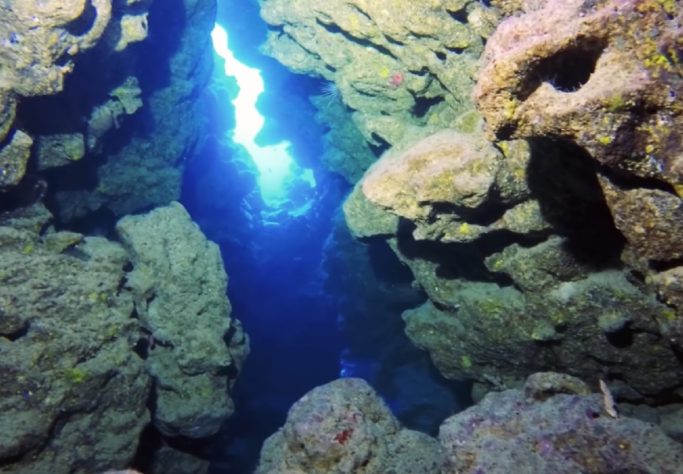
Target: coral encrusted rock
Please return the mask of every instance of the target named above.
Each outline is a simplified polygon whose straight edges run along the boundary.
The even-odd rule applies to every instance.
[[[142,327],[150,335],[146,366],[155,381],[156,401],[154,423],[161,432],[169,436],[181,435],[194,438],[204,437],[215,433],[223,422],[234,410],[230,391],[248,350],[248,344],[238,322],[230,318],[230,306],[226,294],[227,279],[218,246],[207,240],[179,202],[158,209],[144,215],[125,217],[118,222],[116,229],[124,245],[129,251],[134,268],[128,275],[126,286],[135,293],[135,305]]]
[[[16,137],[30,133],[22,128],[31,128],[25,117],[18,121],[23,130],[17,130],[15,120],[25,99],[59,94],[64,90],[67,77],[71,74],[83,52],[105,44],[104,38],[119,37],[121,32],[114,25],[129,8],[133,8],[145,15],[146,1],[129,2],[125,5],[113,4],[112,0],[69,0],[57,2],[37,2],[29,0],[16,0],[0,4],[0,192],[6,187],[17,185],[23,176],[29,156],[28,149],[19,167],[15,154],[8,154],[9,142],[16,149]],[[111,52],[103,46],[101,53],[105,56]],[[137,40],[145,39],[138,34]],[[55,129],[55,133],[64,131]]]
[[[310,474],[321,474],[409,472],[417,474],[441,472],[443,456],[437,442],[426,434],[402,428],[386,406],[363,379],[349,378],[337,380],[312,390],[291,407],[284,427],[267,439],[263,447],[257,474],[301,473]]]
[[[119,244],[97,237],[87,237],[71,232],[44,231],[52,217],[41,204],[0,215],[0,323],[0,473],[36,473],[99,472],[127,467],[135,454],[140,434],[150,419],[146,404],[151,390],[151,381],[144,368],[143,360],[132,350],[139,337],[138,323],[132,316],[134,309],[133,295],[122,289],[128,257]]]
[[[556,395],[546,396],[560,374],[536,374],[533,382],[528,382],[524,390],[510,390],[489,394],[479,404],[447,419],[440,428],[439,439],[447,454],[448,462],[444,472],[453,473],[542,472],[565,473],[592,472],[596,473],[617,472],[632,472],[658,474],[679,474],[683,460],[683,446],[669,437],[655,425],[623,416],[614,419],[606,412],[602,394],[585,394],[585,386],[578,378],[572,381],[565,376],[560,377]],[[547,382],[540,383],[539,376]]]
[[[478,119],[458,121],[461,116],[476,117],[470,97],[479,56],[483,50],[484,42],[499,20],[498,13],[483,2],[468,0],[439,0],[427,2],[407,2],[400,0],[264,0],[261,4],[261,15],[271,28],[264,51],[294,71],[322,78],[327,82],[316,105],[323,109],[334,109],[321,114],[331,128],[325,160],[354,181],[370,163],[376,150],[397,144],[420,128],[422,137],[438,129],[452,126],[460,129]],[[350,130],[349,125],[356,126],[366,143],[358,144],[357,134]]]
[[[487,43],[474,95],[479,109],[492,131],[500,138],[547,137],[568,140],[583,148],[598,162],[643,177],[655,177],[679,188],[683,182],[683,101],[683,67],[681,60],[683,49],[682,11],[678,2],[649,0],[549,0],[535,3],[537,8],[503,21]]]

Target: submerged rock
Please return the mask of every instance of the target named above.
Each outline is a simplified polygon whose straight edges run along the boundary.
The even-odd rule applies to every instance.
[[[611,418],[606,412],[601,394],[588,395],[580,388],[577,393],[566,392],[539,399],[529,397],[519,389],[488,394],[479,404],[447,419],[440,428],[439,439],[449,459],[444,472],[472,473],[489,472],[551,472],[555,473],[606,472],[679,473],[683,458],[683,447],[654,425],[628,417]],[[576,379],[573,384],[581,388],[582,382]]]
[[[593,2],[578,0],[548,0],[541,2],[529,2],[532,6],[526,13],[504,20],[488,41],[474,94],[478,107],[492,131],[500,138],[546,137],[569,140],[584,149],[599,163],[644,177],[655,177],[678,187],[683,181],[683,137],[680,132],[683,117],[680,98],[683,93],[680,57],[683,50],[683,34],[680,9],[676,2],[604,0]]]
[[[179,202],[140,216],[129,216],[118,221],[117,231],[131,256],[134,269],[128,274],[126,286],[135,294],[135,307],[142,327],[149,335],[146,366],[156,383],[156,409],[154,413],[154,424],[164,435],[200,438],[216,433],[222,422],[235,410],[229,393],[248,351],[248,344],[238,322],[230,318],[230,306],[226,294],[227,278],[217,244],[207,240]]]
[[[424,473],[439,473],[442,463],[442,454],[437,442],[426,434],[402,428],[382,401],[362,379],[348,378],[337,380],[312,390],[293,405],[289,412],[285,425],[276,433],[267,439],[263,447],[257,473],[264,474],[295,473],[320,474],[408,472],[419,474]]]
[[[133,297],[128,291],[121,291],[128,259],[125,250],[118,244],[105,239],[64,232],[42,232],[52,217],[42,205],[35,206],[0,215],[0,254],[3,264],[0,274],[0,423],[0,472],[64,473],[77,466],[84,471],[95,472],[128,466],[135,453],[139,437],[149,418],[146,402],[151,388],[151,381],[144,368],[143,362],[132,349],[138,338],[138,323],[133,317]]]
[[[8,156],[7,136],[13,132],[15,137],[25,134],[31,140],[31,123],[24,117],[16,124],[15,119],[21,112],[23,102],[28,98],[55,95],[63,92],[66,80],[85,51],[100,47],[102,55],[112,54],[114,50],[108,50],[105,39],[118,39],[127,33],[125,29],[116,28],[115,24],[132,8],[144,15],[148,1],[129,2],[125,5],[114,4],[111,0],[40,2],[17,0],[0,6],[0,121],[0,177],[11,173],[12,179],[0,179],[0,189],[18,184],[25,172],[25,165],[18,167],[17,162]],[[41,166],[50,161],[43,156],[40,160]],[[52,134],[63,133],[63,129],[56,128]],[[27,148],[23,161],[29,160],[29,152]],[[132,40],[115,51],[123,51]],[[145,36],[138,34],[135,39],[142,40]],[[74,133],[78,130],[68,130]]]
[[[262,2],[261,14],[271,28],[264,50],[295,72],[318,76],[329,82],[316,103],[323,109],[347,106],[347,113],[322,114],[333,130],[329,136],[328,159],[346,176],[357,179],[359,169],[364,171],[374,158],[368,153],[367,145],[373,148],[373,154],[399,143],[416,128],[427,128],[419,135],[424,136],[443,127],[452,126],[469,130],[471,122],[477,122],[478,115],[473,111],[470,96],[477,59],[483,49],[484,39],[490,34],[498,20],[498,14],[483,2],[466,0],[422,2],[406,2],[395,0],[337,0],[322,2],[315,0],[267,0]],[[339,121],[344,128],[353,122],[366,142],[364,148],[347,140],[357,141],[355,133],[338,134]],[[340,150],[357,150],[361,153],[343,153],[343,159],[353,163],[340,163]],[[332,104],[327,104],[326,96],[332,96]]]

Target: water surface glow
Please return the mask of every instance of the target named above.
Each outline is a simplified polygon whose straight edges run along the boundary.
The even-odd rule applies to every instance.
[[[234,78],[237,84],[238,92],[232,103],[235,109],[235,127],[232,132],[232,141],[242,146],[251,157],[259,173],[259,186],[264,203],[276,208],[288,200],[288,188],[293,185],[293,181],[306,181],[311,188],[315,188],[315,180],[311,170],[301,170],[294,161],[289,150],[291,145],[287,140],[276,144],[261,146],[256,143],[256,138],[265,123],[265,119],[256,106],[258,98],[266,90],[260,70],[246,65],[237,60],[229,47],[229,37],[227,32],[221,25],[216,24],[211,35],[215,53],[223,59],[225,76]]]

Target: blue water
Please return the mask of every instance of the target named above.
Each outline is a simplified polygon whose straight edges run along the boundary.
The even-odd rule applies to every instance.
[[[267,89],[258,100],[258,109],[267,119],[257,141],[264,147],[287,140],[298,171],[310,168],[315,178],[315,189],[302,182],[288,189],[287,199],[274,206],[262,197],[257,167],[228,139],[237,119],[229,102],[236,94],[234,81],[213,85],[202,100],[212,127],[196,157],[187,165],[181,200],[208,238],[219,244],[229,277],[228,295],[232,305],[232,316],[242,322],[251,342],[251,351],[233,394],[237,412],[216,436],[197,445],[179,447],[211,460],[212,473],[245,473],[254,470],[262,443],[281,426],[291,405],[309,390],[341,376],[361,376],[373,384],[401,420],[410,427],[433,433],[440,421],[466,403],[465,388],[446,383],[431,369],[427,356],[412,346],[404,334],[400,312],[421,302],[425,297],[410,286],[411,276],[384,243],[367,245],[353,241],[341,220],[340,206],[351,187],[340,177],[329,173],[321,162],[324,126],[316,123],[309,96],[320,93],[322,83],[318,79],[293,75],[278,63],[257,51],[267,34],[255,2],[228,0],[219,2],[218,22],[229,32],[231,49],[240,61],[260,70]],[[371,287],[363,289],[366,282],[347,277],[361,270],[374,274],[378,281],[396,286],[394,301],[381,301]]]

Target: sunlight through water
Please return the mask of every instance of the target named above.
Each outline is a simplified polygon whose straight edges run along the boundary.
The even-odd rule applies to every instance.
[[[243,147],[251,157],[259,173],[259,186],[263,200],[269,207],[279,207],[289,200],[288,191],[295,183],[303,181],[311,188],[315,188],[315,180],[311,169],[302,170],[294,161],[289,151],[290,143],[286,141],[271,145],[261,146],[256,143],[256,138],[265,123],[265,119],[257,109],[256,104],[260,94],[264,91],[264,82],[259,69],[249,67],[237,60],[229,47],[228,32],[216,23],[211,35],[215,52],[224,60],[224,71],[226,76],[235,78],[239,92],[232,102],[235,109],[235,127],[232,133],[232,140]]]

